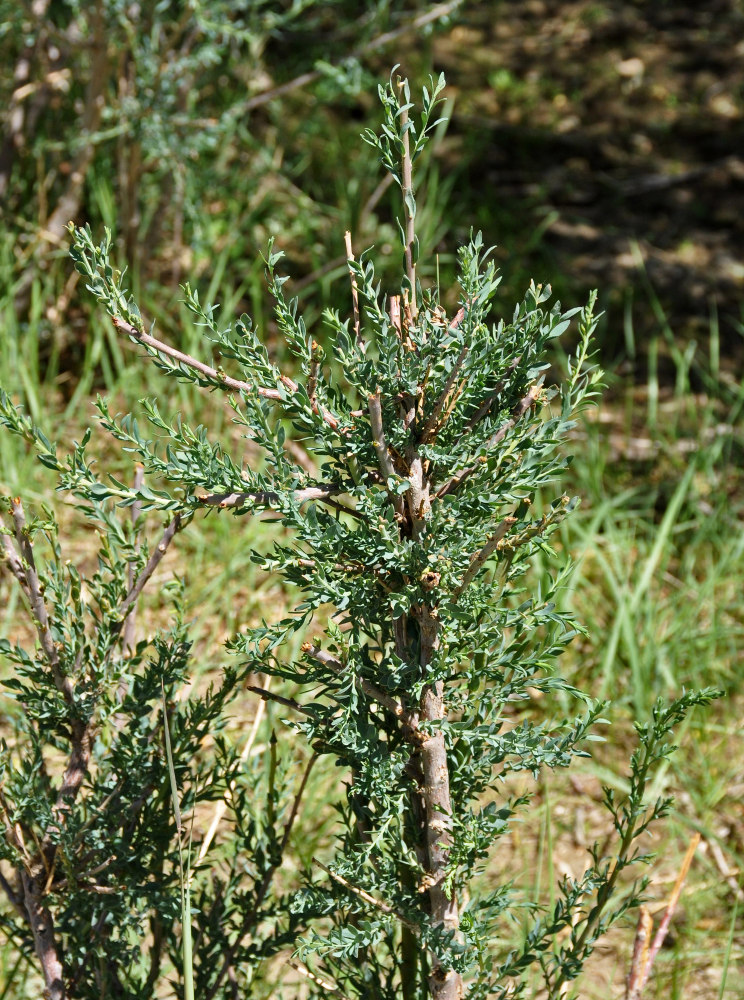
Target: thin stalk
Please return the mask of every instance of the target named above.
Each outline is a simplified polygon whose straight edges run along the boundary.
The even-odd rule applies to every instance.
[[[412,158],[410,150],[410,138],[408,109],[403,105],[400,114],[400,121],[402,137],[401,184],[405,222],[404,231],[405,235],[404,252],[406,272],[410,286],[410,309],[412,318],[415,319],[417,312],[416,289],[416,272],[414,258],[415,232],[415,206],[412,176]],[[401,91],[405,83],[399,79],[398,84]]]
[[[184,1000],[194,1000],[193,955],[193,947],[191,927],[189,860],[184,868],[182,834],[182,820],[179,803],[178,790],[173,758],[164,685],[161,685],[162,689],[163,712],[165,744],[174,815],[178,841],[179,871],[181,898],[182,948],[184,991]]]
[[[358,345],[362,345],[360,319],[359,298],[357,282],[353,269],[349,267],[351,286],[352,301],[355,337]],[[345,233],[345,245],[347,257],[347,262],[349,265],[355,261],[351,239],[351,233],[347,230]]]
[[[124,622],[122,637],[122,645],[125,651],[131,655],[134,651],[136,632],[136,608],[132,606]],[[144,467],[138,462],[135,471],[133,487],[137,491],[142,487],[144,480]],[[135,528],[142,511],[141,501],[137,501],[130,507],[130,515],[133,528]],[[133,590],[135,581],[134,572],[134,563],[130,561],[127,572],[128,586],[129,593]],[[139,535],[135,533],[133,543],[135,554],[139,551]]]

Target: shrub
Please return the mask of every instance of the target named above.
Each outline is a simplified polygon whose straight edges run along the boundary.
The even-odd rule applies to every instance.
[[[481,892],[476,879],[530,798],[510,791],[512,774],[548,775],[587,751],[606,710],[569,685],[557,666],[580,627],[558,604],[570,568],[564,555],[550,579],[535,582],[530,565],[576,502],[563,495],[536,509],[567,461],[565,450],[576,415],[595,398],[602,376],[590,358],[596,295],[580,310],[550,305],[550,287],[532,284],[507,319],[491,319],[499,279],[479,233],[459,250],[459,309],[447,315],[448,293],[417,280],[415,164],[434,125],[443,79],[433,81],[416,116],[405,80],[379,89],[385,117],[380,131],[364,133],[401,190],[401,287],[384,295],[369,252],[355,258],[347,235],[352,315],[325,312],[327,353],[285,291],[280,252],[271,245],[265,260],[278,328],[297,364],[292,376],[280,371],[246,315],[229,325],[186,284],[184,298],[220,358],[216,365],[184,354],[153,335],[110,260],[110,233],[97,245],[88,230],[71,228],[74,263],[115,324],[169,376],[228,396],[235,424],[262,462],[247,463],[186,416],[166,417],[154,399],[141,403],[150,429],[98,402],[101,425],[142,465],[133,485],[99,474],[86,453],[90,432],[65,456],[3,395],[2,422],[33,444],[102,535],[96,570],[84,576],[62,557],[49,511],[26,523],[20,498],[6,500],[5,561],[24,592],[38,641],[3,645],[15,669],[16,733],[5,746],[1,807],[6,829],[5,927],[25,954],[35,953],[49,996],[153,996],[169,960],[183,971],[185,996],[261,995],[260,962],[292,945],[316,994],[380,998],[509,997],[524,992],[531,968],[541,969],[547,997],[565,997],[601,933],[639,901],[642,881],[618,897],[618,879],[639,860],[636,839],[669,803],[646,801],[647,779],[671,750],[668,734],[692,706],[710,701],[713,691],[684,695],[637,726],[639,744],[630,762],[629,794],[621,801],[605,791],[618,839],[613,852],[594,847],[582,876],[563,879],[551,910],[526,909],[510,882]],[[166,547],[193,519],[212,509],[243,518],[272,511],[282,522],[269,556],[254,557],[301,596],[287,618],[243,630],[226,644],[236,661],[206,693],[184,692],[190,645],[176,595],[172,629],[152,640],[133,644],[130,616]],[[276,883],[312,768],[321,756],[334,760],[345,784],[329,858],[310,861],[301,888]],[[260,696],[283,707],[294,746],[306,747],[304,772],[294,774],[273,737],[249,774],[221,731],[240,686],[256,672],[280,679],[284,691],[251,685]],[[215,800],[229,803],[233,834],[221,864],[212,870],[178,861],[188,836],[180,818]],[[561,386],[551,386],[546,351],[575,321],[579,337]],[[559,722],[526,710],[543,692],[560,692],[577,714]],[[149,547],[139,541],[148,514],[167,518],[162,538]],[[211,839],[195,824],[193,849],[209,861]],[[294,633],[306,637],[299,659],[284,654]],[[36,550],[43,538],[51,555],[42,564]]]

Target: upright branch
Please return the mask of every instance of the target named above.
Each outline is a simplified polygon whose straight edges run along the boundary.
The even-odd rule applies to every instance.
[[[136,618],[134,606],[125,619],[122,635],[122,645],[130,654],[134,651],[136,634]],[[134,534],[133,541],[135,556],[139,549],[139,536],[137,532],[137,524],[142,512],[142,506],[141,501],[135,501],[130,510],[130,516]],[[138,462],[135,472],[133,484],[135,491],[140,489],[144,481],[144,467]],[[130,561],[127,574],[130,593],[135,581],[133,561]]]
[[[362,345],[363,341],[361,336],[359,298],[357,280],[353,268],[349,266],[354,326],[355,337],[357,344]],[[354,256],[350,231],[346,230],[345,235],[345,242],[347,263],[350,265],[354,263]]]
[[[41,647],[57,688],[69,704],[73,698],[73,688],[71,679],[63,674],[60,662],[59,651],[54,641],[49,617],[41,583],[36,566],[32,544],[20,496],[9,500],[10,509],[18,551],[14,551],[9,537],[3,533],[6,562],[23,589],[29,602]]]
[[[406,272],[410,289],[410,297],[409,302],[411,313],[415,320],[418,311],[417,306],[415,249],[415,217],[416,209],[413,186],[412,161],[410,138],[411,123],[409,119],[408,104],[403,102],[400,109],[400,129],[402,149],[401,166],[401,188],[405,223],[404,232],[404,251]],[[399,91],[403,96],[407,88],[407,81],[398,80]]]

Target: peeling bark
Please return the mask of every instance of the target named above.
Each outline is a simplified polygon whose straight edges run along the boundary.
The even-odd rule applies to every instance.
[[[425,810],[425,842],[427,855],[428,889],[432,922],[456,933],[459,928],[459,910],[456,898],[447,896],[443,886],[452,842],[452,809],[446,746],[443,733],[435,731],[422,746],[421,761],[424,780],[423,795]],[[458,973],[441,965],[435,955],[428,984],[432,1000],[459,1000],[463,995],[463,981]],[[445,717],[444,686],[441,680],[424,689],[421,704],[421,718],[429,722],[439,722]],[[420,617],[422,666],[427,667],[437,646],[437,623],[430,607],[423,606]]]
[[[35,878],[24,871],[21,875],[25,905],[34,942],[35,949],[41,968],[45,984],[44,995],[45,1000],[66,1000],[66,991],[63,975],[63,968],[57,949],[53,917],[43,902],[43,873]]]

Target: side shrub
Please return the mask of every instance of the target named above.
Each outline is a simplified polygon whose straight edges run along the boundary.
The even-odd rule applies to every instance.
[[[587,751],[606,710],[566,683],[559,659],[581,627],[559,608],[569,563],[556,555],[553,578],[535,583],[530,562],[576,503],[564,495],[535,510],[562,470],[575,416],[595,398],[602,375],[591,360],[596,295],[582,308],[564,311],[544,285],[533,285],[506,318],[492,319],[499,278],[479,233],[459,250],[459,309],[447,314],[448,291],[417,280],[415,164],[434,125],[443,79],[432,81],[416,114],[406,81],[379,88],[384,114],[382,129],[364,135],[400,189],[402,272],[399,288],[384,294],[369,251],[355,258],[347,235],[352,308],[348,318],[327,310],[325,332],[310,332],[280,273],[281,253],[271,244],[265,264],[278,328],[297,364],[291,375],[279,370],[247,315],[229,324],[187,284],[183,294],[219,361],[191,357],[166,344],[143,319],[110,258],[110,233],[98,245],[88,230],[70,227],[75,265],[116,326],[169,376],[227,396],[240,434],[263,459],[251,465],[184,415],[167,416],[156,399],[142,402],[145,425],[98,402],[100,424],[144,469],[132,485],[99,474],[86,454],[90,433],[65,456],[3,395],[2,421],[32,444],[103,536],[96,569],[84,576],[63,557],[48,511],[26,522],[20,498],[7,499],[2,541],[6,565],[23,589],[36,638],[2,647],[14,667],[15,733],[3,747],[2,816],[6,930],[42,971],[48,996],[152,996],[173,966],[183,969],[185,996],[259,996],[273,973],[259,971],[261,961],[292,946],[313,995],[406,1000],[507,997],[523,994],[531,970],[541,970],[547,997],[566,998],[600,934],[639,901],[642,881],[618,896],[619,880],[639,860],[637,838],[669,803],[645,801],[649,776],[672,749],[668,734],[692,706],[710,701],[713,691],[685,695],[639,726],[626,797],[605,796],[618,837],[612,849],[593,848],[582,876],[561,881],[553,909],[525,908],[511,882],[478,892],[476,879],[531,798],[510,792],[510,778],[522,772],[544,780]],[[189,635],[176,610],[170,632],[133,646],[127,623],[166,546],[195,518],[211,510],[238,518],[272,512],[282,523],[269,558],[245,551],[286,582],[300,598],[286,619],[243,630],[227,643],[235,663],[206,694],[182,692],[188,673]],[[312,766],[321,756],[333,759],[345,788],[330,856],[311,862],[299,889],[275,879],[289,845]],[[283,708],[293,747],[304,748],[304,771],[288,768],[274,738],[247,772],[221,733],[238,687],[255,672],[280,680],[281,688],[251,687]],[[213,800],[228,801],[234,836],[215,871],[185,866],[178,892],[178,851],[194,821],[193,855],[207,841],[192,817]],[[579,337],[561,385],[551,385],[546,351],[573,323]],[[573,718],[538,721],[527,706],[548,690],[576,705]],[[146,516],[165,518],[164,534],[149,547],[139,540]],[[305,639],[299,660],[285,656],[288,640],[299,631]]]

